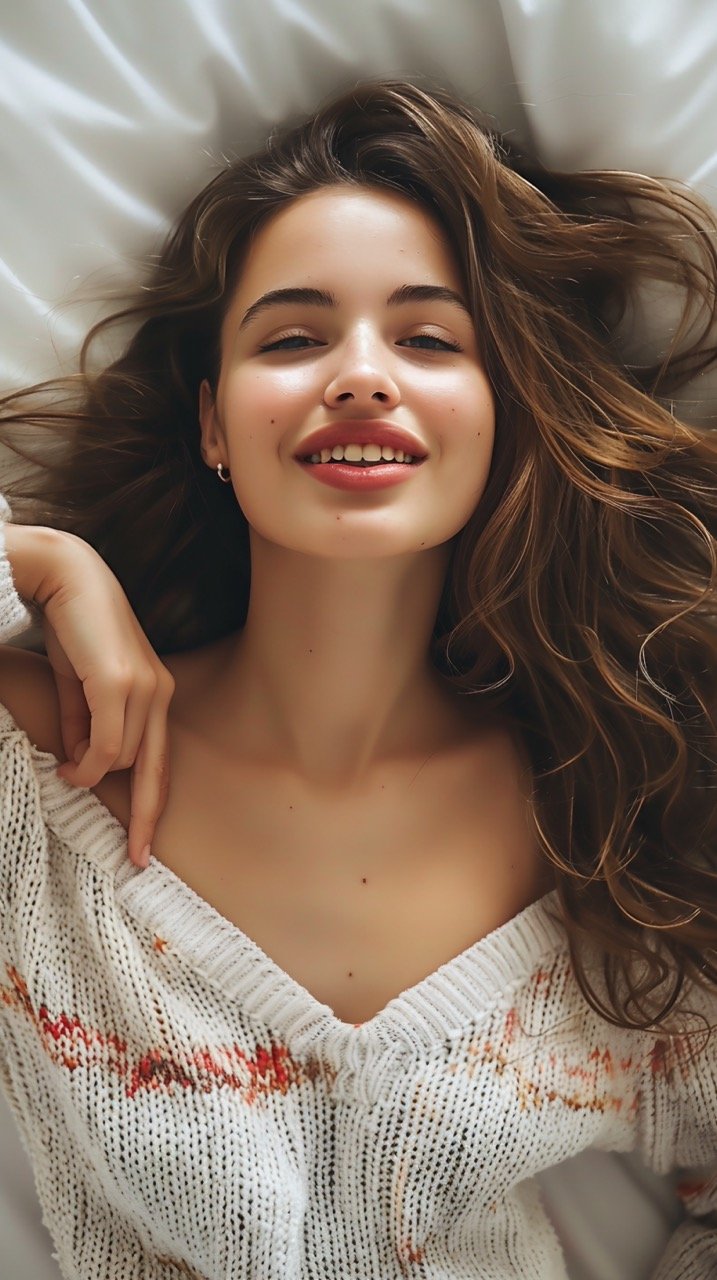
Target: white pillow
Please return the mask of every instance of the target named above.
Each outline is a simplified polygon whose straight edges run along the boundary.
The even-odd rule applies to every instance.
[[[213,176],[224,157],[262,144],[274,124],[309,113],[322,98],[368,75],[430,73],[491,101],[510,124],[521,123],[499,5],[468,0],[263,0],[259,3],[201,0],[125,0],[122,4],[54,0],[39,23],[31,5],[6,5],[0,38],[0,136],[3,140],[3,187],[10,196],[0,206],[0,245],[5,337],[0,354],[0,382],[20,381],[57,370],[49,337],[64,368],[87,327],[107,306],[66,306],[68,296],[90,286],[98,295],[111,277],[126,281],[138,277],[137,260],[158,246],[165,229],[190,197]]]
[[[533,144],[545,161],[565,168],[624,167],[689,180],[717,203],[717,16],[700,0],[502,0],[300,0],[123,0],[122,5],[100,0],[58,0],[45,6],[6,4],[0,36],[0,129],[4,199],[0,207],[0,285],[4,320],[0,362],[0,384],[22,383],[71,367],[74,352],[88,325],[110,306],[69,301],[90,292],[101,298],[111,279],[123,283],[138,279],[140,259],[157,247],[170,221],[192,194],[213,175],[223,156],[248,150],[262,142],[273,124],[310,112],[319,100],[367,75],[427,75],[437,78],[493,114],[502,128]]]

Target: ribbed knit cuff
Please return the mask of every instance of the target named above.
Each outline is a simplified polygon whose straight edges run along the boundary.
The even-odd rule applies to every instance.
[[[11,566],[6,554],[4,531],[4,523],[11,519],[11,511],[5,498],[0,493],[0,643],[3,643],[24,632],[33,625],[33,616],[16,591]]]

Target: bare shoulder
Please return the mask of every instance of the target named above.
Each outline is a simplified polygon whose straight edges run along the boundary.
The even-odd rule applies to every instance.
[[[0,701],[8,710],[17,724],[40,750],[50,752],[62,761],[65,757],[62,739],[59,703],[53,673],[47,657],[7,645],[0,645]]]

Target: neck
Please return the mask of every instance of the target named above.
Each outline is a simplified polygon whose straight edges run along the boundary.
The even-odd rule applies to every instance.
[[[310,557],[268,543],[252,531],[251,595],[246,625],[240,634],[223,643],[222,661],[213,665],[213,688],[207,691],[206,706],[213,706],[236,739],[223,745],[296,771],[318,783],[343,785],[361,778],[379,761],[433,749],[449,733],[455,734],[458,718],[455,695],[429,662],[430,642],[448,562],[448,544],[419,554],[383,559],[340,561]]]

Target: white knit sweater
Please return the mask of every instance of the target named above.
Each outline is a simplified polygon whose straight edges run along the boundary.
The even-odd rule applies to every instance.
[[[364,1025],[345,1024],[158,860],[141,873],[127,861],[125,831],[96,798],[57,779],[53,756],[39,752],[4,708],[0,708],[0,1064],[3,1084],[34,1170],[38,1196],[66,1280],[521,1280],[566,1280],[559,1242],[542,1206],[534,1175],[590,1147],[625,1152],[636,1149],[655,1171],[691,1167],[683,1188],[689,1218],[676,1232],[654,1277],[664,1280],[704,1280],[717,1274],[717,1035],[688,1064],[684,1038],[619,1030],[594,1015],[577,989],[552,893],[409,989]],[[29,621],[0,548],[0,641],[18,633]],[[717,997],[692,991],[691,1004],[717,1023]]]

